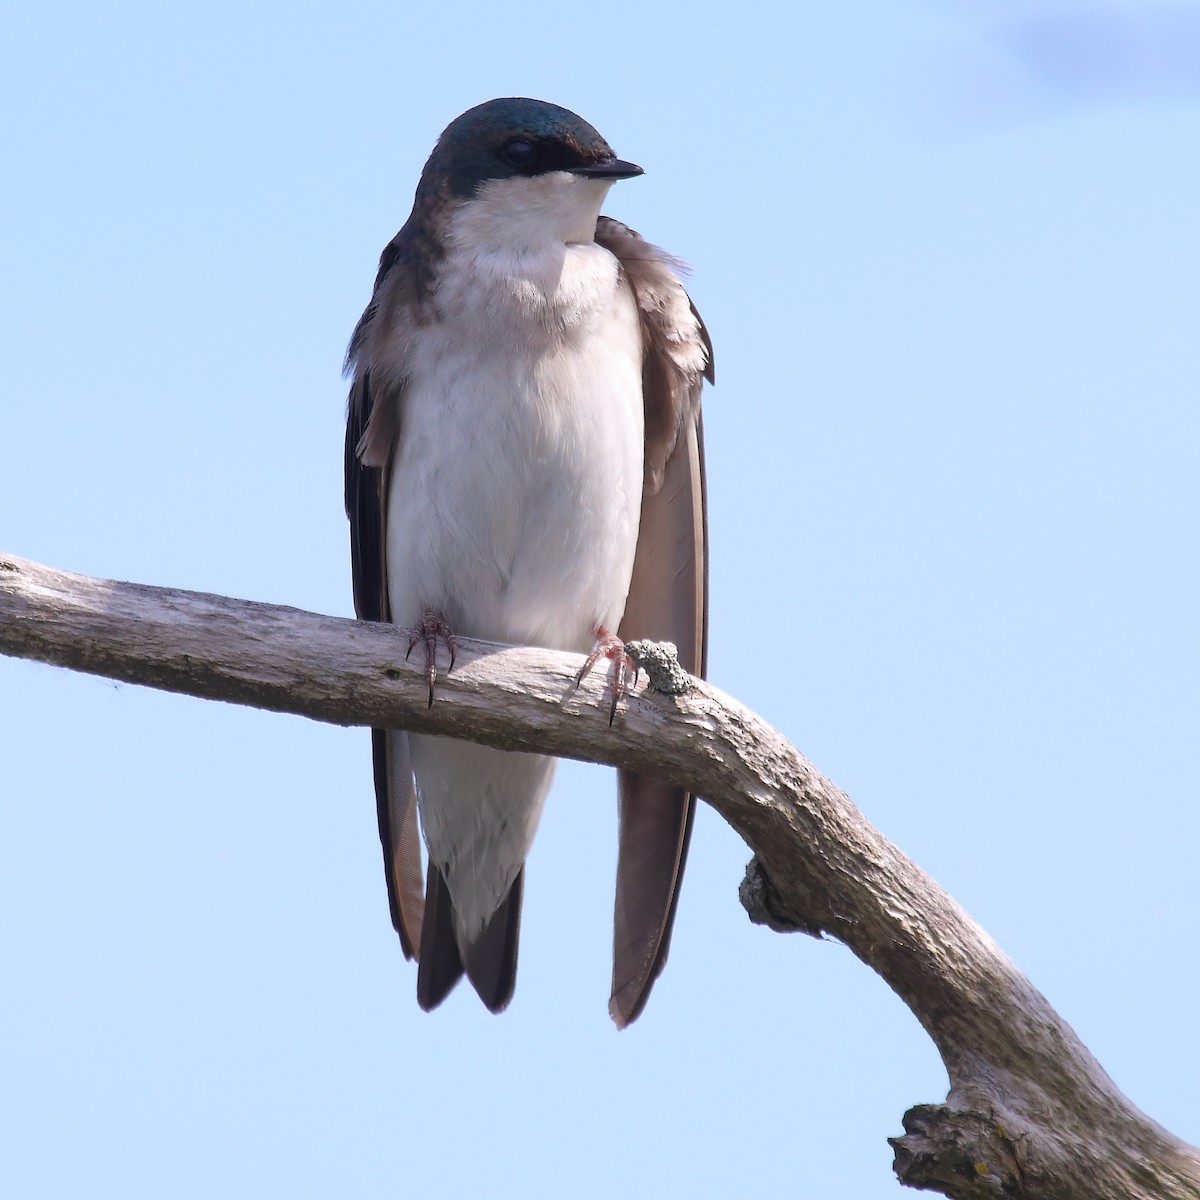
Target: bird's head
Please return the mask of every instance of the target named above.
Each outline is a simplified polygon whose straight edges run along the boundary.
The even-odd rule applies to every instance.
[[[570,110],[543,101],[525,98],[500,98],[478,105],[459,116],[444,130],[425,166],[417,194],[418,202],[476,204],[501,221],[526,219],[538,223],[543,231],[566,241],[590,241],[602,201],[613,182],[643,174],[641,167],[616,157],[608,143],[592,126]]]

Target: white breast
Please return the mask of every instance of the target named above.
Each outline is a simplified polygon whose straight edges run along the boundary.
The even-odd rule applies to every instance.
[[[388,510],[388,581],[394,621],[411,624],[427,606],[443,611],[455,630],[465,635],[566,649],[586,649],[598,623],[615,629],[623,612],[637,540],[643,468],[642,345],[634,299],[613,255],[591,241],[567,244],[553,237],[528,245],[528,226],[475,200],[451,227],[450,247],[435,297],[440,322],[422,329],[410,353],[398,451],[394,458]],[[569,176],[553,176],[590,189],[598,208],[605,187]]]

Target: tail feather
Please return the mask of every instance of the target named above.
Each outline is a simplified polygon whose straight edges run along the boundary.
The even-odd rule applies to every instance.
[[[465,956],[466,973],[481,1000],[492,1013],[504,1011],[512,998],[515,986],[523,889],[524,868],[522,866],[500,907],[490,919],[479,938],[467,950]]]
[[[503,1011],[511,1001],[515,986],[524,868],[519,872],[504,900],[471,946],[461,950],[456,933],[453,903],[444,876],[435,864],[430,862],[427,877],[425,907],[418,964],[417,997],[421,1008],[427,1011],[439,1006],[465,973],[485,1006],[494,1014]]]
[[[449,891],[442,873],[431,861],[428,866],[425,905],[418,964],[417,998],[421,1008],[427,1012],[440,1005],[465,972],[455,935],[453,907]]]

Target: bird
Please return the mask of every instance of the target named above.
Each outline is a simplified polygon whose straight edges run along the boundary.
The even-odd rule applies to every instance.
[[[345,447],[345,484],[356,616],[408,629],[409,650],[422,646],[432,706],[438,651],[453,657],[457,636],[605,655],[612,660],[613,704],[624,677],[623,640],[646,638],[676,642],[684,669],[703,676],[707,651],[707,532],[701,392],[714,378],[710,337],[680,278],[683,264],[600,210],[613,184],[644,174],[577,114],[546,101],[507,96],[472,107],[445,128],[421,172],[410,217],[381,254],[371,298],[351,336],[344,367],[350,380]],[[525,866],[556,764],[554,758],[399,730],[372,730],[375,794],[391,916],[406,958],[417,958],[417,1000],[426,1012],[438,1006],[465,975],[488,1010],[502,1012],[514,995]],[[618,855],[610,1016],[620,1029],[640,1015],[666,959],[693,820],[695,798],[680,788],[623,769],[618,772]],[[422,889],[421,832],[428,860]]]

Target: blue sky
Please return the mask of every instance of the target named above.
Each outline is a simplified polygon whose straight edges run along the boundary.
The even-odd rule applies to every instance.
[[[71,570],[351,613],[340,475],[344,346],[435,137],[454,114],[490,96],[526,93],[575,108],[648,174],[615,187],[606,209],[687,260],[716,347],[718,379],[706,405],[713,558],[711,678],[789,735],[895,842],[953,893],[1049,998],[1133,1100],[1180,1136],[1200,1142],[1196,739],[1200,709],[1196,548],[1200,273],[1200,12],[1196,5],[870,3],[774,9],[539,6],[244,5],[29,5],[8,18],[0,52],[4,131],[0,548]],[[512,1009],[494,1019],[463,989],[433,1016],[421,1013],[388,921],[374,823],[367,735],[0,660],[0,956],[0,1191],[19,1197],[713,1195],[772,1188],[866,1200],[898,1195],[886,1142],[908,1106],[945,1097],[945,1073],[921,1028],[882,982],[841,947],[750,927],[735,897],[748,851],[711,811],[701,811],[670,964],[642,1020],[618,1035],[606,1017],[615,816],[610,772],[564,764],[528,872],[521,972]]]

